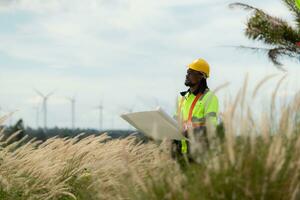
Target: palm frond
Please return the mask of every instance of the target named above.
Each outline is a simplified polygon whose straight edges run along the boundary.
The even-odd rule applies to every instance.
[[[253,15],[250,18],[247,23],[247,27],[245,32],[246,36],[250,39],[263,41],[265,43],[273,45],[289,45],[294,44],[299,41],[300,41],[300,37],[298,31],[293,29],[287,22],[277,17],[273,17],[262,10],[244,3],[233,3],[229,5],[230,8],[234,8],[238,7],[246,10],[250,10],[254,11]]]
[[[237,8],[241,8],[248,11],[255,10],[253,11],[257,11],[261,10],[257,8],[244,3],[236,2],[237,3],[233,3],[229,4],[229,8],[233,8],[232,9],[239,7]]]
[[[300,11],[297,7],[295,3],[295,0],[282,0],[284,3],[293,14],[295,16],[298,27],[299,32],[300,30]],[[229,7],[232,8],[241,8],[248,11],[250,10],[255,11],[262,12],[264,11],[260,9],[249,5],[244,3],[236,2],[237,3],[233,3],[229,4]]]
[[[257,11],[248,21],[247,23],[247,27],[245,32],[246,36],[250,39],[263,41],[265,43],[273,45],[295,45],[300,39],[298,32],[291,27],[287,22],[279,18],[275,17],[273,17],[261,11]]]
[[[282,0],[284,3],[292,13],[294,15],[295,19],[296,23],[297,21],[298,31],[300,31],[300,9],[298,9],[295,3],[295,0]]]
[[[277,48],[268,48],[256,47],[240,46],[238,47],[242,49],[246,49],[250,50],[249,49],[256,52],[261,52],[266,53],[271,61],[275,66],[277,68],[282,71],[286,71],[286,70],[282,65],[282,63],[278,61],[280,53],[275,49]]]
[[[277,47],[273,48],[261,47],[252,47],[246,46],[240,45],[242,46],[236,46],[236,48],[242,49],[251,50],[258,53],[264,53],[268,55],[268,57],[275,67],[282,71],[286,71],[286,70],[283,66],[283,64],[279,61],[280,57],[287,56],[291,58],[296,59],[298,60],[300,55],[300,51],[291,47]]]
[[[278,57],[283,54],[284,54],[286,50],[287,49],[283,48],[279,47],[281,48],[275,48],[271,49],[268,51],[268,55],[269,59],[273,62],[275,66],[282,66],[282,63],[278,61]]]
[[[296,30],[285,21],[277,17],[273,17],[262,10],[258,8],[251,6],[247,4],[237,2],[229,5],[230,8],[236,8],[236,7],[244,9],[248,11],[253,11],[252,16],[248,20],[246,25],[245,34],[248,38],[252,40],[261,41],[266,44],[272,46],[269,48],[264,48],[250,47],[240,46],[240,48],[245,48],[255,50],[255,51],[262,50],[267,53],[269,58],[278,69],[283,70],[282,63],[278,61],[280,56],[287,56],[291,58],[295,58],[299,59],[300,55],[300,47],[298,44],[300,41],[300,30]],[[300,11],[296,6],[294,0],[283,0],[288,6],[291,11],[296,15],[297,19],[300,19]]]

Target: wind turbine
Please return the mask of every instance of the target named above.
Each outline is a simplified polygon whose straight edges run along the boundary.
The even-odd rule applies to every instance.
[[[99,130],[101,131],[103,127],[103,103],[101,99],[100,103],[95,109],[99,110]]]
[[[75,106],[76,100],[74,95],[73,97],[69,98],[68,97],[66,98],[70,101],[71,105],[71,121],[72,119],[71,124],[72,130],[76,129],[75,128]]]
[[[45,95],[38,90],[36,89],[33,90],[43,99],[43,109],[44,125],[44,131],[46,131],[47,127],[47,102],[50,96],[53,95],[54,91],[51,92],[46,95]]]
[[[114,116],[112,116],[108,118],[110,122],[110,126],[108,126],[109,131],[110,130],[113,130],[114,128]]]

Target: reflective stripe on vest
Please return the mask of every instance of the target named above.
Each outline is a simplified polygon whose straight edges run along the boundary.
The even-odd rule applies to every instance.
[[[204,125],[204,121],[198,121],[194,123],[193,122],[193,116],[192,118],[193,111],[197,102],[203,95],[204,94],[199,93],[195,98],[192,103],[190,108],[188,116],[188,120],[186,121],[184,121],[183,125],[184,131],[188,130],[188,128],[194,128],[199,126]],[[183,102],[185,97],[182,97],[177,113],[178,121],[181,122],[181,111]]]
[[[192,123],[192,114],[194,109],[197,102],[203,95],[201,93],[197,95],[193,101],[189,111],[188,119],[187,122],[184,122],[184,131],[185,131],[192,127],[195,128],[195,126],[200,126],[204,123],[200,122]],[[187,141],[184,139],[182,139],[181,142],[181,152],[184,154],[186,154],[188,150]],[[181,117],[181,110],[184,99],[184,97],[183,96],[179,106],[177,114],[179,118],[178,119],[179,122],[181,122],[180,115]]]
[[[184,154],[186,154],[188,150],[187,143],[185,139],[182,139],[181,142],[181,152]]]

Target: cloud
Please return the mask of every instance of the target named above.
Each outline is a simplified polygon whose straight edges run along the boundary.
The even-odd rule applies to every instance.
[[[207,39],[211,31],[208,27],[207,31],[203,32],[204,28],[208,24],[207,20],[201,20],[204,12],[192,12],[183,22],[180,18],[186,14],[178,11],[181,6],[185,5],[185,9],[192,9],[197,6],[199,10],[205,8],[210,9],[205,3],[205,1],[186,1],[183,3],[180,1],[138,1],[134,0],[128,1],[102,1],[90,0],[83,3],[79,1],[62,0],[58,1],[36,1],[21,0],[11,4],[10,9],[14,11],[17,16],[20,10],[29,12],[27,13],[34,16],[30,21],[20,24],[17,29],[15,34],[1,34],[1,42],[3,45],[0,50],[15,58],[52,66],[100,67],[107,66],[107,67],[120,65],[120,63],[131,64],[134,57],[141,57],[147,59],[153,59],[153,51],[163,54],[176,51],[175,49],[184,51],[191,46],[195,37],[202,37],[202,46],[207,47]],[[178,6],[176,10],[168,10],[174,6]],[[185,26],[187,21],[191,21],[189,27]],[[196,22],[200,19],[200,24]],[[212,15],[209,19],[213,20]]]
[[[0,55],[7,63],[1,63],[2,72],[0,76],[1,86],[1,105],[8,107],[14,107],[21,108],[20,116],[24,117],[30,124],[34,124],[33,106],[37,101],[32,88],[36,87],[45,92],[58,88],[57,95],[49,100],[49,115],[50,125],[69,125],[69,104],[64,100],[64,96],[71,96],[77,93],[78,105],[78,125],[85,127],[97,127],[97,112],[93,109],[102,98],[105,106],[106,126],[110,126],[112,118],[116,127],[128,127],[117,117],[124,107],[130,108],[134,103],[136,110],[151,109],[155,104],[155,98],[169,113],[173,111],[175,94],[184,88],[183,81],[187,63],[200,56],[206,58],[212,66],[212,77],[209,81],[210,87],[213,88],[229,80],[231,84],[229,92],[236,91],[243,81],[244,75],[247,71],[255,78],[277,71],[268,61],[265,56],[254,54],[224,46],[228,45],[255,44],[245,39],[242,33],[247,12],[229,10],[227,5],[232,1],[182,0],[149,1],[133,0],[53,0],[49,1],[39,0],[16,0],[14,1],[0,1],[0,17],[7,17],[10,21],[11,30],[0,31]],[[280,4],[266,1],[270,5],[267,9],[280,11],[281,15],[286,15],[286,11],[282,11]],[[252,0],[256,5],[266,7],[264,3]]]

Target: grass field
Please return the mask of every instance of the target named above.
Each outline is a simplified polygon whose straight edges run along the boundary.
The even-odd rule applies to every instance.
[[[276,105],[276,95],[281,82],[279,82],[272,94],[269,110],[261,113],[258,117],[252,114],[253,110],[247,103],[246,83],[234,99],[226,104],[226,108],[221,115],[224,126],[219,126],[217,132],[211,126],[208,132],[209,148],[204,150],[199,142],[191,140],[191,148],[193,157],[196,163],[185,163],[181,164],[173,160],[170,155],[170,141],[140,143],[133,137],[107,141],[107,135],[85,137],[82,141],[77,138],[52,138],[43,143],[32,141],[25,144],[21,141],[10,144],[12,137],[1,142],[0,159],[0,199],[14,200],[23,199],[153,199],[206,199],[210,200],[221,199],[262,199],[268,199],[295,200],[300,199],[300,105],[300,94],[296,94],[293,99],[279,106]],[[257,92],[268,78],[264,78],[257,86],[249,98],[254,99]],[[224,137],[220,137],[223,133]]]

